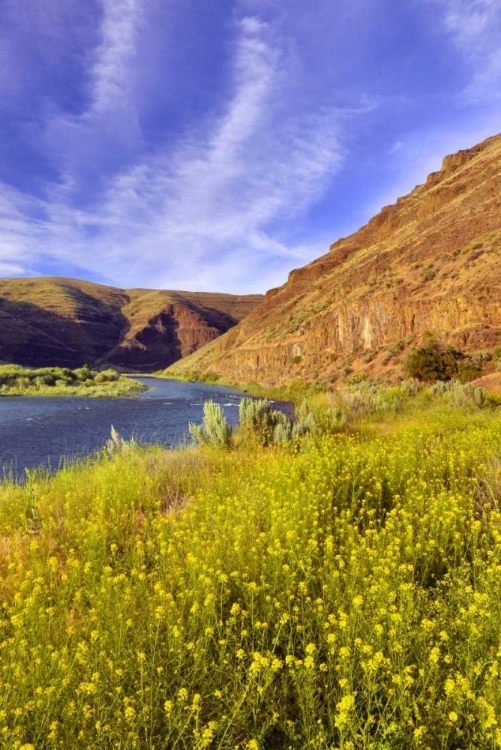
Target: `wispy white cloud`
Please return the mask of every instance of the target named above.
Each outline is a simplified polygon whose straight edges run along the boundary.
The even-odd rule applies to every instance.
[[[499,129],[501,78],[501,4],[499,0],[416,0],[398,5],[387,0],[314,0],[309,5],[299,0],[225,0],[202,13],[196,0],[56,0],[44,5],[33,0],[29,14],[19,13],[16,0],[6,0],[8,20],[0,30],[0,127],[7,121],[6,156],[0,158],[0,224],[0,273],[29,273],[58,269],[120,284],[237,291],[263,290],[285,280],[288,270],[322,254],[336,237],[336,227],[354,230],[383,204],[408,191],[440,165],[443,154],[472,145]],[[200,27],[210,23],[212,36]],[[457,63],[452,80],[451,61]],[[366,117],[378,106],[378,115]]]
[[[36,248],[43,232],[41,233],[38,218],[41,206],[40,201],[4,184],[0,184],[0,266],[1,272],[7,275],[20,275],[33,273],[33,267],[36,261]]]
[[[49,191],[47,200],[36,211],[43,216],[32,219],[18,196],[9,196],[20,223],[19,233],[11,232],[0,253],[0,262],[13,263],[12,254],[25,257],[27,265],[36,254],[82,269],[124,286],[139,285],[241,291],[262,290],[282,282],[291,266],[302,264],[325,251],[332,237],[325,237],[325,244],[287,241],[284,231],[285,220],[293,222],[318,199],[341,164],[343,156],[342,136],[347,120],[364,114],[373,105],[365,100],[359,107],[341,109],[321,103],[299,112],[290,104],[295,83],[288,74],[291,53],[276,28],[253,15],[245,15],[235,22],[231,76],[226,102],[199,128],[195,128],[173,149],[164,146],[148,157],[138,152],[135,165],[111,177],[90,208],[75,209],[73,197],[79,185],[79,170],[85,170],[88,156],[82,134],[107,109],[113,119],[113,101],[121,101],[134,57],[134,40],[140,11],[139,0],[106,1],[101,43],[92,62],[93,95],[91,107],[79,118],[52,117],[47,137],[53,148],[60,148],[65,178]]]
[[[161,153],[115,180],[109,191],[101,216],[106,226],[116,225],[114,235],[119,244],[115,252],[133,263],[138,251],[143,259],[151,263],[151,281],[159,277],[158,265],[169,267],[163,280],[167,284],[170,274],[192,278],[191,287],[200,282],[202,264],[225,279],[225,265],[232,268],[231,283],[236,284],[237,270],[241,285],[249,283],[242,252],[246,253],[248,270],[255,254],[287,258],[304,257],[305,248],[291,247],[279,241],[266,230],[276,219],[296,214],[306,208],[317,195],[340,162],[341,150],[339,135],[342,121],[346,114],[335,110],[314,112],[306,116],[283,112],[282,87],[286,86],[280,47],[271,28],[254,17],[246,17],[240,20],[235,48],[233,92],[224,110],[209,131],[183,143],[175,153]],[[213,258],[217,258],[217,269],[210,265]],[[123,247],[129,237],[128,249]]]
[[[139,0],[104,0],[103,6],[104,14],[101,32],[102,38],[92,68],[93,89],[92,94],[92,108],[99,111],[105,110],[121,101],[126,94],[131,60],[134,56],[135,40],[140,20],[141,9]]]
[[[466,104],[501,98],[501,44],[501,5],[499,0],[437,0],[436,6],[441,18],[446,33],[450,35],[470,71],[470,79],[465,88],[463,97]]]
[[[96,46],[87,53],[88,60],[86,78],[88,86],[86,107],[76,115],[54,107],[49,111],[41,137],[42,148],[45,154],[51,156],[54,162],[64,175],[65,182],[85,173],[91,169],[95,170],[117,161],[118,148],[123,152],[118,157],[118,162],[129,159],[141,144],[141,136],[133,94],[134,69],[137,38],[141,24],[143,9],[141,0],[102,0],[102,17]]]

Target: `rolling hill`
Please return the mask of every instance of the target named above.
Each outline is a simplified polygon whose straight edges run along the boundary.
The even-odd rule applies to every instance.
[[[263,299],[260,295],[239,296],[210,293],[200,293],[139,289],[125,290],[73,279],[44,278],[0,279],[0,361],[31,366],[78,366],[86,362],[92,365],[110,365],[128,370],[147,372],[164,368],[181,357],[188,355],[234,326]]]

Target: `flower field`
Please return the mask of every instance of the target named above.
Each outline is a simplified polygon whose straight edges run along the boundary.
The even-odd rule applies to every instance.
[[[139,748],[147,750],[371,749],[484,750],[501,747],[501,425],[497,410],[463,410],[443,406],[417,414],[365,423],[364,428],[316,439],[297,452],[275,446],[260,450],[219,451],[196,447],[177,452],[137,448],[64,470],[52,479],[31,475],[23,487],[7,483],[0,487],[0,747],[15,750]]]

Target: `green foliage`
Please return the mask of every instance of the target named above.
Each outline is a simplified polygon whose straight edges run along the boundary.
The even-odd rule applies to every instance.
[[[256,440],[259,445],[266,446],[274,442],[284,443],[291,439],[292,427],[292,423],[285,414],[278,410],[274,409],[269,401],[265,400],[259,400],[248,398],[244,398],[240,401],[239,410],[239,419],[242,432],[248,437],[250,435]]]
[[[219,377],[218,373],[212,372],[208,372],[203,374],[200,378],[201,382],[205,383],[210,384],[218,382],[219,378]]]
[[[277,445],[285,445],[289,443],[291,439],[292,427],[289,421],[284,422],[282,423],[278,423],[275,427],[273,433],[273,443]]]
[[[466,361],[459,363],[458,374],[460,382],[467,383],[478,378],[482,376],[482,371],[481,367],[477,364],[467,359]]]
[[[374,359],[377,355],[377,351],[375,350],[370,350],[366,352],[365,352],[361,359],[362,359],[362,362],[367,364],[374,360]]]
[[[456,378],[465,383],[474,380],[482,375],[482,366],[492,360],[492,353],[485,351],[479,351],[469,355],[456,349],[442,345],[432,338],[426,345],[411,352],[405,365],[406,372],[410,376],[426,382],[446,381]]]
[[[233,429],[227,422],[220,405],[211,400],[204,403],[204,416],[202,425],[197,425],[193,423],[189,423],[189,431],[195,443],[209,446],[217,448],[231,449],[233,441]]]
[[[459,364],[464,357],[462,353],[451,347],[445,346],[434,340],[432,340],[424,346],[411,351],[405,364],[405,369],[408,376],[426,382],[446,381],[458,376],[460,371]]]
[[[296,411],[295,418],[292,429],[292,439],[299,439],[309,435],[313,436],[319,433],[320,429],[319,423],[315,413],[311,408],[307,400],[303,400]]]
[[[307,436],[314,438],[326,434],[333,434],[344,429],[346,422],[346,416],[339,408],[313,409],[308,400],[303,400],[296,411],[295,417],[292,419],[279,410],[274,409],[269,401],[246,398],[241,400],[239,409],[240,425],[240,434],[244,444],[255,443],[263,447],[274,444],[279,445],[290,444],[296,446],[299,441]]]
[[[114,370],[110,369],[100,372],[91,369],[86,365],[73,371],[67,368],[51,367],[32,369],[16,365],[0,366],[0,396],[16,396],[29,395],[44,396],[75,395],[99,397],[133,395],[145,389],[143,385],[132,379],[121,376]]]
[[[416,381],[406,380],[399,385],[390,387],[371,381],[362,382],[342,389],[338,395],[342,409],[352,419],[356,419],[365,415],[382,414],[386,412],[397,413],[403,410],[406,404],[422,390],[423,385]]]
[[[73,371],[73,375],[78,381],[84,382],[92,378],[98,373],[91,371],[89,365],[85,364],[80,368],[78,368]]]
[[[347,387],[348,386],[352,386],[367,381],[367,377],[366,373],[360,372],[359,373],[355,373],[349,376],[346,382]]]
[[[443,382],[439,381],[432,387],[430,391],[433,396],[439,396],[444,397],[451,405],[461,408],[467,408],[471,407],[478,408],[482,408],[490,403],[485,389],[476,387],[469,383],[463,383],[456,381]]]
[[[120,376],[116,371],[112,369],[108,369],[97,373],[94,377],[94,382],[99,384],[103,383],[114,382],[118,381]]]
[[[497,407],[501,406],[501,393],[493,391],[488,391],[486,395],[487,403],[489,405],[493,407]]]
[[[189,424],[189,431],[196,444],[227,449],[236,448],[245,450],[255,448],[264,448],[275,445],[288,446],[298,450],[301,441],[306,437],[317,439],[326,434],[334,434],[341,431],[345,428],[347,420],[346,414],[338,407],[314,409],[308,401],[304,400],[298,408],[293,419],[278,409],[274,409],[270,401],[262,399],[242,398],[239,407],[239,428],[235,432],[227,423],[220,406],[211,401],[204,404],[204,419],[201,425]]]
[[[138,447],[137,441],[133,438],[129,440],[124,440],[112,424],[111,429],[111,435],[104,447],[104,451],[111,457],[115,457],[119,454],[125,453],[136,450]]]

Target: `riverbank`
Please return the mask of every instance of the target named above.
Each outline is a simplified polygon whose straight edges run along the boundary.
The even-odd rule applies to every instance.
[[[236,389],[252,396],[278,402],[299,404],[305,399],[314,397],[316,395],[333,391],[332,385],[304,382],[294,382],[285,386],[266,386],[252,381],[243,383],[209,374],[201,375],[195,371],[185,375],[181,375],[167,371],[155,372],[151,377],[194,383],[198,382],[206,384]]]
[[[310,435],[297,443],[265,446],[241,438],[230,451],[204,447],[170,451],[125,443],[102,453],[99,459],[68,467],[52,478],[31,472],[25,485],[4,484],[0,489],[2,612],[1,617],[0,736],[8,747],[162,747],[231,749],[376,748],[494,747],[499,740],[496,718],[501,710],[499,632],[501,614],[500,415],[473,388],[450,388],[427,394],[395,391],[353,398],[343,433]]]
[[[243,394],[223,388],[141,377],[140,382],[147,386],[147,390],[132,398],[82,398],[66,395],[60,398],[37,398],[35,393],[28,397],[0,398],[0,476],[14,474],[22,479],[25,468],[33,468],[40,465],[49,466],[54,470],[77,457],[88,456],[99,450],[110,436],[110,428],[113,424],[126,441],[133,437],[143,444],[160,444],[173,447],[186,442],[190,422],[199,423],[203,417],[203,403],[211,399],[222,406],[232,427],[238,422],[238,406]]]
[[[100,398],[136,396],[148,388],[144,385],[111,369],[103,371],[93,370],[86,366],[72,370],[67,368],[51,367],[32,369],[16,365],[2,365],[0,369],[0,396],[72,396]]]

